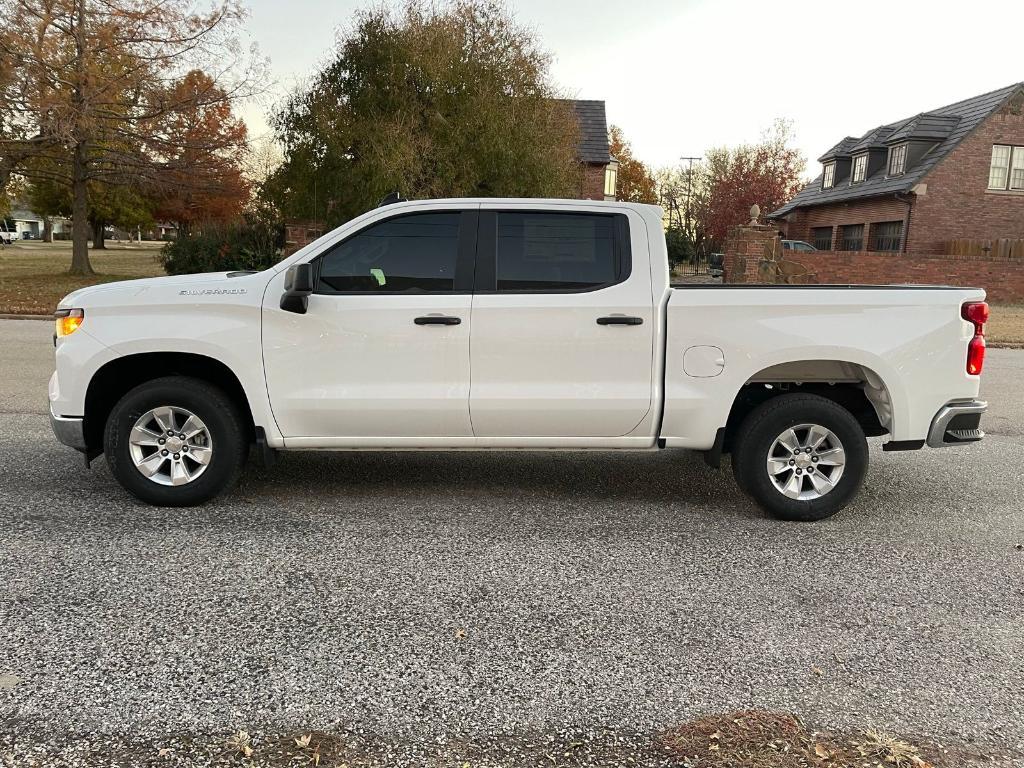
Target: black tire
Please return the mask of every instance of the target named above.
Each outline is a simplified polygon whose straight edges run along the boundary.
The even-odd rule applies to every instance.
[[[203,380],[180,376],[173,376],[156,379],[135,387],[120,399],[109,414],[104,433],[104,451],[112,474],[126,490],[144,502],[159,506],[182,507],[199,505],[215,497],[236,484],[248,454],[247,429],[237,406],[218,388]],[[187,409],[203,421],[210,435],[213,447],[208,465],[198,477],[182,486],[161,485],[142,474],[132,458],[128,437],[139,418],[148,411],[163,406]]]
[[[812,394],[790,394],[773,398],[754,409],[743,421],[736,436],[733,454],[733,468],[739,486],[755,500],[759,506],[774,517],[791,521],[814,521],[828,518],[843,509],[857,494],[865,476],[868,462],[868,448],[863,429],[848,410],[828,399]],[[843,472],[834,488],[815,499],[804,500],[788,497],[774,486],[766,465],[774,441],[788,429],[803,424],[817,424],[829,430],[841,441],[845,457]]]

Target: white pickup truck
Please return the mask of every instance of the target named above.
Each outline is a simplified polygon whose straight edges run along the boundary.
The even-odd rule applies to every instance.
[[[983,438],[978,422],[987,405],[978,399],[988,309],[983,291],[973,288],[828,286],[671,286],[660,208],[636,204],[556,200],[460,199],[400,203],[379,207],[349,222],[265,271],[156,278],[101,285],[76,291],[62,300],[56,314],[56,372],[48,385],[53,428],[59,440],[93,458],[104,452],[113,474],[127,490],[148,503],[175,506],[201,504],[236,483],[251,446],[267,462],[280,450],[531,449],[554,450],[699,450],[713,466],[728,451],[739,486],[772,515],[791,520],[823,519],[847,505],[866,476],[868,436],[886,436],[885,450],[962,445]]]

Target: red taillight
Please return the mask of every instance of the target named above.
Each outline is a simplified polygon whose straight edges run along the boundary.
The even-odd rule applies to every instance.
[[[962,307],[962,317],[976,325],[976,332],[983,334],[984,330],[983,327],[989,318],[989,305],[984,302],[965,303]],[[978,326],[982,326],[979,330]]]
[[[971,340],[968,347],[966,369],[967,373],[973,375],[981,375],[983,368],[986,346],[984,337],[980,335],[976,335]]]
[[[966,366],[966,372],[971,375],[980,375],[983,369],[985,351],[986,347],[984,337],[984,326],[989,318],[989,305],[984,302],[973,302],[962,305],[962,318],[974,324],[974,335],[968,346]]]

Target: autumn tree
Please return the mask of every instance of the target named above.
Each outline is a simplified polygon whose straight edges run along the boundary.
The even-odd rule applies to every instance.
[[[169,102],[180,104],[181,108],[167,113],[152,121],[145,144],[152,155],[164,159],[155,178],[156,218],[176,222],[180,235],[187,235],[193,224],[202,220],[223,221],[238,217],[249,198],[249,184],[242,174],[246,158],[247,130],[245,124],[233,114],[231,101],[223,90],[218,88],[211,76],[195,69],[172,85],[164,99]]]
[[[631,144],[626,140],[620,127],[612,125],[609,130],[609,149],[611,156],[619,162],[616,180],[616,200],[650,204],[656,204],[658,200],[656,185],[652,172],[645,164],[634,157]]]
[[[188,0],[0,0],[0,153],[0,192],[12,173],[22,173],[34,180],[49,180],[65,184],[70,188],[73,244],[72,274],[92,273],[88,257],[90,185],[159,185],[159,171],[177,158],[185,148],[169,139],[154,153],[151,132],[154,125],[175,115],[251,94],[259,61],[241,49],[235,33],[244,15],[236,0],[223,0],[206,13],[196,13]],[[200,90],[176,87],[195,67],[218,73],[211,87]]]
[[[399,12],[380,7],[358,13],[353,32],[341,40],[331,60],[273,116],[277,137],[284,150],[284,162],[266,183],[265,190],[287,216],[320,219],[334,225],[368,209],[393,190],[414,197],[487,196],[571,196],[579,187],[581,170],[576,158],[578,126],[571,103],[558,99],[549,77],[549,55],[540,49],[532,32],[517,25],[501,5],[490,0],[459,0],[433,4],[412,0]]]
[[[702,193],[705,197],[700,214],[708,238],[716,244],[723,244],[729,228],[747,221],[751,205],[758,204],[763,212],[775,210],[790,199],[802,186],[801,177],[807,163],[800,152],[792,146],[793,137],[790,123],[778,119],[758,143],[729,148],[723,147],[709,150],[700,168]]]

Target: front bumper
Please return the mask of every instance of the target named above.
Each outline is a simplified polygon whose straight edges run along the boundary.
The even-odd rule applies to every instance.
[[[80,417],[66,417],[54,415],[51,409],[50,416],[51,428],[58,441],[79,451],[85,452],[87,447],[84,435],[84,419]]]
[[[927,439],[927,444],[932,448],[960,445],[979,441],[986,435],[980,428],[980,417],[987,409],[987,402],[976,400],[949,403],[939,410],[932,422]]]

